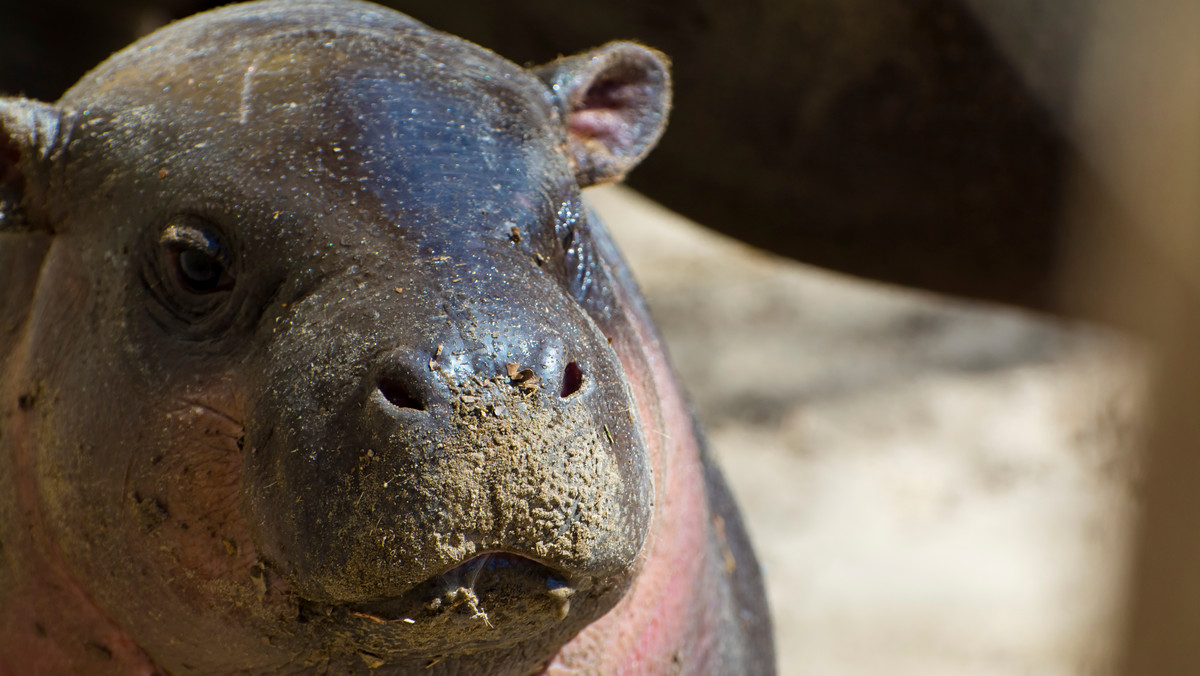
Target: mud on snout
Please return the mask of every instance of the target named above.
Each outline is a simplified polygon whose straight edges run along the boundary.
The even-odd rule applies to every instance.
[[[475,360],[471,369],[453,368],[438,350],[391,359],[384,369],[346,350],[336,351],[362,386],[306,388],[302,384],[269,388],[259,407],[274,424],[248,426],[248,508],[256,517],[265,568],[280,578],[297,598],[304,621],[347,637],[373,655],[460,653],[561,636],[563,642],[613,606],[633,582],[649,529],[652,490],[645,447],[632,399],[615,355],[592,352],[584,372],[572,361],[565,377],[497,360]]]

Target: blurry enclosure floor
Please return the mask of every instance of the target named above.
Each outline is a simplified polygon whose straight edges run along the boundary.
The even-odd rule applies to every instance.
[[[710,440],[743,508],[767,577],[782,674],[812,676],[1088,675],[1111,673],[1135,494],[1136,460],[1132,455],[1145,383],[1137,347],[1099,329],[867,283],[770,257],[703,230],[623,187],[588,191],[633,266]]]

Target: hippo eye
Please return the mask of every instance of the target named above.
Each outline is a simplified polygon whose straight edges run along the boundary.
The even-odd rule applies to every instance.
[[[234,280],[230,268],[230,258],[224,245],[212,232],[202,227],[199,219],[188,217],[175,220],[165,228],[160,239],[160,246],[167,266],[180,286],[189,293],[200,295],[226,291],[232,288]]]
[[[198,293],[208,293],[219,289],[223,280],[227,277],[224,267],[218,259],[207,251],[200,251],[192,249],[184,249],[177,252],[177,266],[182,280],[189,289]]]

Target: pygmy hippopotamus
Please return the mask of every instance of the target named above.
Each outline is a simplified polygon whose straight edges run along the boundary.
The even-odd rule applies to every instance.
[[[164,28],[108,59],[53,105],[13,97],[0,103],[0,674],[754,674],[773,673],[773,648],[759,572],[738,514],[702,443],[629,272],[580,189],[622,178],[659,139],[669,108],[670,81],[664,56],[638,44],[619,42],[528,70],[385,8],[354,0],[269,0],[221,8]]]

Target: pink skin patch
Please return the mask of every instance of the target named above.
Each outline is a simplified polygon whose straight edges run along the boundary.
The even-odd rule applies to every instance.
[[[621,108],[585,108],[572,113],[568,126],[568,133],[585,141],[595,140],[610,148],[620,148],[632,146],[635,141],[631,127],[624,118]]]
[[[6,412],[9,457],[2,460],[12,468],[16,509],[24,514],[23,522],[29,527],[5,531],[4,552],[7,568],[0,568],[8,587],[2,593],[0,624],[0,676],[24,676],[28,674],[93,674],[97,676],[148,676],[160,672],[123,630],[99,608],[68,571],[62,553],[47,534],[32,476],[33,455],[31,446],[30,413],[14,406]],[[27,363],[27,343],[16,350],[11,364]],[[22,368],[4,386],[24,381]],[[3,401],[18,402],[18,395],[6,389]]]
[[[634,335],[614,338],[613,346],[632,380],[631,386],[638,405],[653,466],[656,494],[655,509],[644,569],[631,591],[607,614],[566,645],[543,672],[544,676],[563,676],[580,673],[631,674],[691,672],[708,674],[713,656],[707,639],[716,629],[712,594],[719,581],[710,578],[707,537],[708,511],[703,470],[689,412],[674,380],[657,336],[644,320],[639,320],[622,293],[618,297],[631,320]]]
[[[234,398],[227,393],[219,403],[196,396],[188,398],[166,414],[173,444],[151,460],[149,466],[140,468],[138,480],[126,487],[126,494],[138,503],[147,520],[157,522],[146,526],[162,530],[165,538],[176,545],[170,563],[183,570],[188,570],[198,583],[244,575],[257,560],[239,504],[242,466],[242,454],[238,446],[242,431],[242,423],[226,411],[236,411],[237,407],[229,405]],[[194,593],[196,583],[188,583],[188,589]]]

